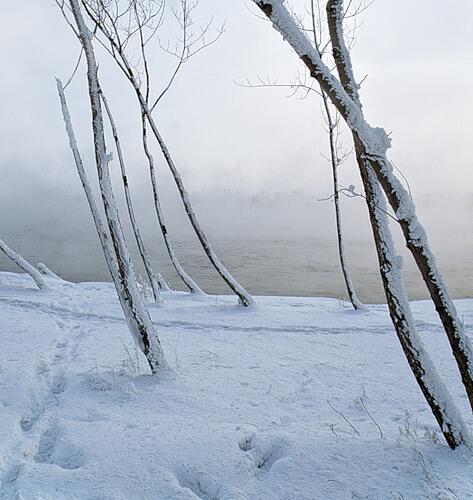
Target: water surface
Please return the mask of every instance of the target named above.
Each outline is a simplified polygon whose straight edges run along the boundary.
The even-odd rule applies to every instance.
[[[300,240],[213,240],[213,246],[229,269],[252,294],[262,295],[346,297],[335,241]],[[49,235],[26,235],[14,237],[16,249],[33,262],[43,262],[66,279],[72,281],[106,281],[110,279],[97,239],[80,237],[72,241]],[[347,242],[346,250],[349,266],[358,294],[363,301],[370,303],[384,302],[384,296],[380,281],[375,252],[370,242]],[[436,250],[437,259],[454,298],[473,297],[473,265],[471,241],[465,241],[461,244],[444,246]],[[213,294],[228,293],[228,289],[211,266],[196,241],[177,241],[175,245],[176,251],[184,267],[206,292]],[[147,242],[155,270],[162,273],[173,288],[183,289],[159,240],[154,246]],[[427,298],[427,291],[411,257],[403,250],[405,282],[411,299]],[[130,248],[138,275],[145,275],[135,247],[130,242]],[[0,270],[17,270],[4,256],[0,254]]]

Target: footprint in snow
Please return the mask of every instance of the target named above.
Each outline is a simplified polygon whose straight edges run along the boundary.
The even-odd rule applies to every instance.
[[[251,459],[254,473],[258,479],[263,479],[270,471],[275,464],[283,460],[288,458],[291,448],[289,444],[285,439],[277,438],[258,437],[255,433],[250,433],[239,440],[238,444],[240,449],[248,454]]]
[[[181,466],[176,471],[176,477],[181,487],[188,490],[194,494],[196,498],[203,500],[248,500],[247,495],[240,491],[232,487],[227,486],[219,482],[209,473],[202,471],[195,467],[187,467]]]
[[[60,429],[57,425],[52,425],[41,436],[37,452],[34,457],[35,463],[54,464],[64,469],[69,470],[77,469],[85,464],[85,458],[84,453],[80,449],[66,441]]]
[[[33,396],[31,399],[31,406],[28,414],[21,417],[20,422],[20,426],[23,431],[27,432],[32,429],[41,416],[44,410],[43,405],[36,399]]]
[[[36,374],[40,376],[43,375],[49,371],[49,368],[46,362],[42,360],[43,361],[40,361],[35,370]]]
[[[64,360],[64,355],[60,352],[59,352],[55,354],[54,359],[54,360],[52,361],[57,362]]]
[[[58,395],[64,392],[66,386],[66,382],[65,377],[63,373],[61,373],[54,376],[53,379],[51,387],[51,393],[54,395]]]
[[[256,434],[253,432],[247,435],[246,435],[239,440],[238,444],[240,449],[245,452],[250,451],[253,447],[253,441],[255,437]]]
[[[18,492],[16,487],[16,483],[21,472],[22,465],[18,464],[15,464],[8,468],[6,472],[0,480],[0,498],[5,499],[15,499],[19,498]]]

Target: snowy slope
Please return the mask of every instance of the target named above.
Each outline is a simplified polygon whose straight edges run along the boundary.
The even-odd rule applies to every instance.
[[[173,371],[157,380],[148,375],[146,362],[137,352],[128,333],[112,285],[100,283],[69,284],[51,280],[51,291],[36,291],[30,278],[20,274],[0,273],[0,499],[282,499],[473,499],[473,457],[467,449],[452,451],[446,446],[407,366],[384,306],[370,306],[368,311],[355,313],[336,299],[257,297],[258,306],[249,310],[236,305],[236,298],[226,296],[194,298],[179,292],[164,293],[165,305],[151,310]],[[471,429],[473,420],[447,343],[429,302],[414,303],[418,328]],[[473,325],[473,299],[456,302],[470,332]]]

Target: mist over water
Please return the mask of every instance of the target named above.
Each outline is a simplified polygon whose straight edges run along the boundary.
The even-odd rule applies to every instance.
[[[332,204],[318,202],[299,193],[269,197],[261,196],[250,198],[227,195],[224,202],[222,194],[194,195],[197,210],[209,231],[214,248],[232,273],[252,294],[259,295],[346,297],[337,251]],[[86,207],[79,197],[66,211],[54,211],[56,218],[47,211],[41,216],[30,211],[29,222],[22,227],[15,223],[4,235],[6,240],[32,262],[43,262],[66,279],[72,281],[109,281],[110,277]],[[454,201],[450,198],[423,199],[419,210],[426,225],[437,260],[454,298],[473,297],[473,235],[468,217],[472,204],[469,197]],[[346,239],[345,247],[349,268],[359,296],[365,303],[381,303],[385,301],[363,200],[343,200]],[[208,294],[227,294],[229,290],[209,263],[188,227],[179,205],[168,202],[168,226],[175,239],[174,246],[182,265]],[[141,219],[144,238],[155,272],[161,272],[173,288],[182,290],[183,286],[171,265],[151,212],[143,210],[147,216]],[[427,291],[412,259],[403,245],[398,229],[392,224],[399,251],[403,257],[405,280],[410,299],[428,298]],[[128,244],[137,274],[145,275],[127,220],[123,214]],[[19,271],[4,256],[0,254],[0,270]]]
[[[333,204],[317,201],[333,192],[331,170],[321,154],[327,155],[327,137],[320,117],[320,98],[288,99],[286,89],[247,89],[235,84],[262,75],[281,82],[291,81],[301,68],[292,51],[257,16],[250,15],[246,2],[218,2],[204,4],[196,26],[214,14],[217,24],[227,20],[226,31],[220,40],[187,64],[159,108],[159,124],[194,203],[197,215],[218,253],[235,277],[254,294],[345,296],[336,247]],[[407,179],[434,251],[454,297],[472,297],[473,215],[471,134],[469,128],[473,97],[471,81],[471,24],[472,2],[459,2],[440,16],[427,0],[415,2],[376,2],[364,14],[353,53],[357,81],[363,81],[361,92],[366,115],[371,125],[384,127],[394,141],[390,155]],[[56,8],[33,0],[6,2],[8,22],[1,31],[4,66],[13,69],[0,83],[0,109],[8,119],[0,121],[0,237],[34,263],[41,261],[71,281],[110,280],[69,150],[53,77],[69,78],[78,54],[77,42]],[[156,223],[147,168],[142,149],[140,116],[133,91],[109,58],[99,51],[101,81],[114,111],[124,150],[137,219],[156,271],[161,272],[175,288],[182,288],[168,260]],[[159,150],[152,139],[167,227],[184,267],[208,293],[228,293],[227,289],[207,262],[192,233]],[[342,200],[342,210],[347,259],[358,293],[365,302],[384,301],[365,203],[362,199]],[[95,188],[96,184],[85,69],[82,65],[67,92],[71,111],[86,170]],[[428,296],[410,256],[405,253],[398,227],[392,229],[405,263],[405,279],[411,299]],[[166,84],[174,66],[174,59],[152,50],[151,70],[155,94]],[[110,164],[128,243],[137,273],[144,274],[123,207],[123,196],[116,159]],[[353,156],[339,168],[340,183],[361,190],[358,168]],[[0,270],[18,270],[0,253]],[[349,149],[352,136],[342,127],[342,142]],[[27,36],[18,36],[18,26],[27,20]],[[449,44],[435,34],[449,30]],[[459,66],[466,72],[463,78],[456,78]]]

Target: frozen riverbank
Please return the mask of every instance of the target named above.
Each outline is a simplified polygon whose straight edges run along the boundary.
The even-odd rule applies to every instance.
[[[0,497],[30,499],[279,499],[424,498],[461,499],[473,497],[473,458],[467,450],[451,451],[445,444],[409,370],[384,305],[370,306],[367,312],[356,313],[336,299],[257,297],[258,307],[248,310],[237,306],[234,296],[211,296],[196,298],[177,292],[165,294],[165,306],[151,308],[173,371],[156,380],[148,375],[146,363],[135,351],[111,283],[55,283],[50,291],[39,293],[25,275],[0,273]],[[419,331],[470,426],[473,422],[449,348],[431,305],[427,301],[413,304]],[[456,302],[469,332],[473,326],[473,300]]]

